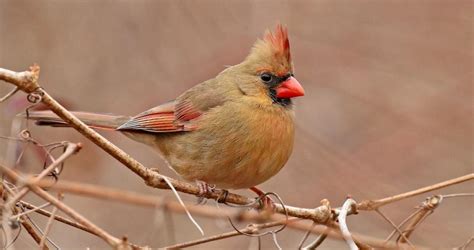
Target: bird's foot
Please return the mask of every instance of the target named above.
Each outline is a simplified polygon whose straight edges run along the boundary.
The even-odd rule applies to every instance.
[[[262,190],[256,187],[251,187],[250,190],[257,194],[259,196],[258,198],[260,201],[261,207],[266,210],[274,211],[276,208],[275,202],[271,198],[270,196],[266,195],[266,193]]]
[[[197,196],[198,197],[197,204],[205,204],[207,196],[212,193],[216,189],[215,185],[211,185],[203,181],[201,181],[197,180],[196,183],[197,184],[199,188],[199,192]]]

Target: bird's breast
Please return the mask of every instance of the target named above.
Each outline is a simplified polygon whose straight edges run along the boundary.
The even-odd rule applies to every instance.
[[[238,103],[231,103],[210,110],[196,121],[197,130],[157,139],[157,143],[171,166],[184,178],[190,180],[201,180],[222,188],[230,188],[235,189],[252,187],[265,181],[277,173],[287,161],[292,151],[294,138],[293,111],[277,105],[268,107]]]

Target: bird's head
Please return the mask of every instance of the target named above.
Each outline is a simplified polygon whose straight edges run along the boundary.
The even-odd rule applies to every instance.
[[[242,72],[242,80],[237,83],[239,87],[245,94],[270,100],[275,103],[285,106],[290,105],[292,98],[304,95],[304,90],[294,76],[293,65],[291,58],[290,47],[287,29],[281,25],[277,25],[275,32],[267,31],[262,39],[257,40],[246,59],[236,67]]]

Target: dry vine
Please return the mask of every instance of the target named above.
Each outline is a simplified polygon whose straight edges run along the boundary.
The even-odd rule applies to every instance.
[[[3,177],[0,192],[3,198],[2,209],[2,228],[4,232],[4,247],[8,248],[15,240],[11,231],[22,227],[38,244],[39,248],[46,249],[56,244],[47,236],[51,226],[57,221],[101,238],[112,247],[118,249],[142,249],[148,247],[134,245],[125,237],[115,237],[61,201],[63,194],[74,194],[143,206],[157,207],[171,212],[182,213],[190,212],[195,215],[211,218],[228,218],[234,221],[245,221],[252,222],[246,228],[229,232],[169,246],[165,248],[182,248],[242,235],[255,236],[272,235],[276,246],[280,247],[275,234],[280,230],[271,231],[261,234],[260,230],[283,225],[287,227],[306,232],[300,245],[302,247],[312,232],[320,236],[304,248],[313,249],[317,247],[328,237],[346,241],[352,249],[358,248],[387,247],[404,247],[417,248],[409,239],[415,230],[446,198],[474,196],[470,193],[430,196],[416,212],[397,225],[379,209],[384,206],[411,197],[474,179],[474,174],[470,174],[397,195],[377,200],[366,200],[358,203],[352,198],[347,199],[342,208],[331,209],[328,200],[323,200],[321,205],[315,208],[304,208],[289,206],[285,204],[276,204],[275,213],[261,212],[246,209],[250,207],[259,209],[261,204],[254,199],[233,193],[226,194],[225,204],[240,205],[242,209],[205,205],[199,206],[131,192],[87,184],[62,181],[58,178],[65,160],[80,150],[80,144],[65,142],[42,145],[32,139],[27,129],[26,136],[15,139],[43,147],[51,161],[37,176],[30,176],[17,172],[6,166],[0,165]],[[41,102],[74,128],[143,179],[148,186],[163,189],[173,188],[179,192],[194,195],[199,195],[199,188],[195,185],[164,176],[155,169],[147,168],[76,118],[47,93],[39,84],[39,67],[35,65],[28,71],[16,72],[0,68],[0,79],[14,85],[14,89],[0,99],[3,102],[20,90],[28,94],[28,100],[34,104]],[[357,211],[375,211],[395,229],[386,240],[374,238],[350,232],[346,220],[347,215],[359,213]],[[37,213],[49,217],[43,231],[28,217],[29,213]],[[28,193],[34,193],[47,203],[39,206],[28,203],[22,198]],[[223,191],[215,190],[205,197],[222,203]],[[58,157],[54,157],[48,152],[54,148],[62,147],[65,151]],[[63,211],[70,219],[56,215],[57,211]],[[464,249],[472,240],[472,238],[462,245]],[[309,225],[303,220],[311,220],[313,224]],[[45,210],[49,206],[53,206],[52,211]],[[58,198],[53,195],[49,192],[57,192]],[[47,176],[53,176],[54,180],[46,179]],[[391,240],[398,233],[397,239]]]

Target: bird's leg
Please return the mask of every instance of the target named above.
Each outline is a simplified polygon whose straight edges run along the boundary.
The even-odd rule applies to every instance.
[[[206,196],[207,196],[215,190],[215,185],[211,185],[203,181],[196,180],[196,184],[197,184],[199,188],[199,192],[197,196],[198,198],[197,204],[204,204]]]
[[[250,190],[257,194],[260,198],[264,209],[269,209],[273,211],[276,208],[275,203],[269,196],[265,195],[265,192],[262,190],[254,186],[255,187],[251,187]]]

